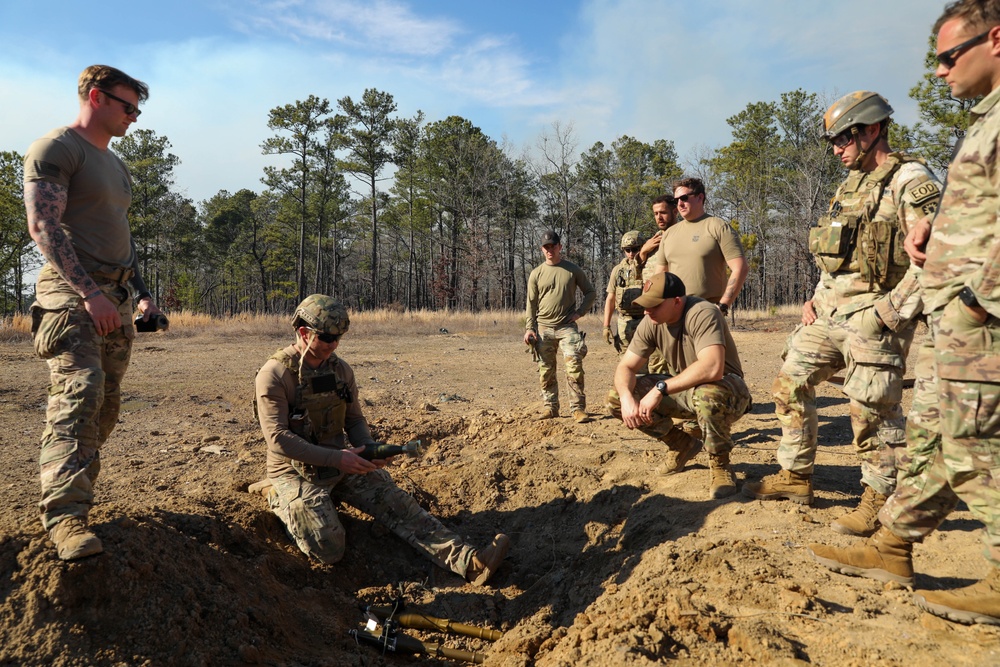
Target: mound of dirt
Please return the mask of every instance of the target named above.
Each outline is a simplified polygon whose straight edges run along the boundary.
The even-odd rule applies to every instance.
[[[404,598],[409,609],[505,632],[497,641],[409,629],[406,635],[484,655],[496,667],[676,664],[1000,665],[1000,628],[958,625],[920,612],[906,589],[833,574],[810,561],[803,545],[816,541],[848,546],[856,540],[832,532],[827,524],[856,503],[860,492],[846,400],[834,384],[820,388],[821,436],[813,507],[732,498],[707,501],[707,458],[703,452],[680,474],[665,478],[654,473],[665,455],[658,443],[601,414],[615,363],[613,351],[595,341],[585,363],[592,423],[578,424],[565,416],[537,423],[529,417],[538,406],[537,374],[515,331],[458,332],[441,335],[345,337],[340,352],[355,368],[365,409],[376,435],[392,443],[420,437],[432,443],[421,459],[398,461],[389,468],[398,484],[471,543],[486,544],[497,531],[511,535],[514,548],[488,587],[476,587],[433,565],[357,510],[341,507],[348,538],[348,556],[334,567],[311,562],[296,549],[261,497],[246,490],[264,475],[264,447],[249,407],[255,369],[286,340],[250,335],[224,340],[209,333],[140,335],[126,381],[122,421],[105,447],[91,520],[106,553],[73,564],[59,561],[37,518],[37,444],[44,420],[47,373],[26,342],[3,343],[0,354],[0,428],[7,471],[0,491],[0,665],[367,665],[416,665],[451,662],[425,655],[391,654],[356,642],[348,631],[365,627],[361,607]],[[737,426],[734,462],[740,481],[772,473],[779,428],[769,394],[788,324],[759,322],[735,332],[756,406]],[[962,507],[914,553],[919,587],[956,587],[985,575],[978,525]]]

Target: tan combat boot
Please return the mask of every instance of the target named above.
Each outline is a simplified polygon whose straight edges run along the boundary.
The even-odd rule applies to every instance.
[[[58,557],[62,560],[67,561],[79,559],[102,553],[103,547],[101,542],[94,533],[89,530],[85,519],[77,516],[70,516],[57,523],[49,532],[49,538],[56,545]]]
[[[814,560],[827,568],[847,575],[865,577],[885,582],[893,582],[912,587],[914,580],[913,576],[912,555],[913,543],[903,540],[883,526],[862,545],[846,548],[831,547],[820,544],[809,544],[807,549]]]
[[[838,533],[866,537],[872,535],[880,525],[877,515],[888,498],[865,484],[864,491],[861,499],[856,509],[832,522],[831,528]]]
[[[709,454],[709,463],[711,479],[710,484],[710,498],[715,499],[727,497],[736,493],[736,481],[730,465],[730,453],[726,452],[721,454]]]
[[[478,586],[482,585],[493,575],[507,555],[510,545],[510,539],[504,534],[497,534],[492,541],[491,545],[474,553],[465,575],[466,580]]]
[[[578,409],[573,411],[572,415],[574,420],[578,423],[586,423],[590,422],[590,417],[585,410]]]
[[[914,600],[919,607],[933,614],[964,624],[979,624],[1000,625],[1000,568],[992,567],[990,572],[983,580],[963,588],[947,591],[939,591],[919,590],[915,592]]]
[[[743,484],[743,494],[748,497],[763,500],[771,500],[786,499],[800,504],[811,505],[813,498],[813,492],[811,480],[812,475],[798,473],[782,469],[780,472],[765,477],[759,482],[748,482]]]
[[[703,441],[696,439],[685,433],[686,441],[677,449],[671,449],[668,453],[667,458],[665,463],[657,469],[657,472],[663,475],[668,476],[675,474],[683,470],[687,462],[699,453],[703,447]]]
[[[557,407],[546,406],[536,415],[535,420],[539,421],[556,418],[559,416],[559,411]]]

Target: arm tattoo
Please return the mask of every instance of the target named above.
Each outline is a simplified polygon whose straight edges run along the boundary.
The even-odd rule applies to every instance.
[[[29,233],[42,254],[77,293],[83,296],[97,289],[97,285],[81,266],[77,255],[60,223],[66,208],[68,197],[68,189],[64,186],[43,181],[25,183],[24,188],[24,198],[27,216]]]

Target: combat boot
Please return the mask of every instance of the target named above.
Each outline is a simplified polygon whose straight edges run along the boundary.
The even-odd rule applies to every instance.
[[[474,553],[465,575],[466,580],[478,586],[483,585],[497,570],[506,556],[510,546],[510,539],[504,534],[497,534],[492,541],[491,545]]]
[[[558,407],[545,406],[535,417],[536,421],[540,421],[545,420],[556,418],[559,416],[559,412]]]
[[[730,466],[730,453],[726,452],[719,454],[709,454],[709,465],[711,478],[710,485],[710,498],[715,499],[727,497],[736,493],[736,482],[735,477]]]
[[[913,576],[912,555],[913,543],[903,540],[883,526],[862,545],[846,548],[839,548],[818,544],[810,544],[807,548],[812,558],[820,564],[836,572],[852,576],[865,577],[885,582],[893,582],[912,587],[914,580]]]
[[[748,482],[743,484],[743,494],[748,497],[763,500],[771,500],[786,499],[800,504],[811,505],[813,498],[813,492],[811,480],[812,475],[799,473],[782,469],[780,472],[765,477],[759,482]]]
[[[883,495],[865,484],[864,491],[861,499],[856,509],[832,522],[831,528],[838,533],[866,537],[872,535],[879,527],[878,513],[887,500],[887,496]]]
[[[1000,625],[1000,568],[992,567],[990,573],[982,580],[964,588],[947,591],[939,591],[919,590],[915,592],[914,600],[919,607],[933,614],[964,624],[979,624]]]
[[[102,543],[96,535],[88,529],[85,518],[75,516],[70,516],[57,523],[49,532],[50,540],[56,545],[58,557],[62,560],[67,561],[79,559],[102,553],[103,549]]]
[[[703,441],[694,438],[685,433],[686,439],[678,449],[671,449],[668,453],[666,462],[656,470],[662,475],[669,476],[675,474],[683,470],[687,462],[699,453],[703,447]]]
[[[573,411],[572,415],[574,420],[578,423],[586,423],[590,422],[590,417],[585,410],[578,409]]]

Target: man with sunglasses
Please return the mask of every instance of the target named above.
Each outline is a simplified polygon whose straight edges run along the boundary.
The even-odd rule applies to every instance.
[[[350,321],[346,308],[327,295],[314,294],[307,297],[297,308],[292,319],[296,342],[272,355],[257,374],[255,384],[255,409],[267,446],[267,484],[262,484],[268,503],[303,553],[329,565],[342,560],[346,549],[345,533],[334,504],[333,495],[372,517],[433,562],[480,586],[496,572],[510,547],[508,537],[498,533],[490,546],[477,551],[420,506],[413,498],[398,487],[383,468],[387,461],[362,458],[365,446],[375,442],[361,408],[354,372],[336,353],[341,337],[348,332]]]
[[[102,542],[88,527],[88,515],[93,502],[93,486],[100,470],[100,449],[117,423],[120,404],[120,384],[128,366],[133,336],[133,294],[144,319],[160,313],[139,273],[138,257],[127,217],[132,195],[130,174],[121,159],[108,149],[111,138],[124,136],[139,114],[137,105],[148,97],[148,86],[115,68],[97,64],[84,70],[78,81],[79,113],[73,124],[52,131],[32,144],[24,157],[24,196],[29,233],[47,262],[39,273],[31,311],[35,352],[48,363],[51,378],[46,427],[42,436],[40,459],[41,519],[62,560],[73,560],[102,553]]]
[[[690,294],[717,304],[725,316],[737,297],[749,271],[740,239],[731,226],[719,218],[707,214],[705,208],[707,198],[703,182],[696,178],[685,178],[674,183],[673,197],[682,219],[665,231],[658,252],[659,272],[669,271],[682,279]]]
[[[929,332],[917,355],[915,392],[907,424],[906,460],[896,490],[878,514],[882,528],[863,544],[846,549],[810,544],[809,551],[818,563],[841,573],[913,585],[913,545],[935,531],[961,500],[984,526],[983,539],[989,573],[975,584],[952,590],[916,590],[914,599],[919,608],[957,622],[1000,625],[1000,357],[1000,228],[997,195],[1000,185],[1000,0],[961,0],[948,5],[935,25],[939,65],[936,71],[958,99],[984,98],[971,108],[968,131],[953,156],[940,206],[932,224],[922,221],[907,238],[906,246],[915,264],[923,266],[919,277]]]
[[[921,219],[935,212],[940,196],[940,182],[921,160],[892,151],[887,140],[892,109],[883,97],[871,91],[858,91],[838,99],[824,114],[824,137],[831,143],[834,153],[850,171],[847,178],[838,188],[827,213],[809,233],[809,245],[821,272],[812,300],[805,302],[801,322],[787,341],[783,364],[771,388],[782,433],[777,453],[780,472],[744,486],[744,494],[762,500],[786,499],[808,505],[813,501],[812,478],[817,447],[818,418],[815,401],[815,386],[844,370],[843,392],[849,397],[854,448],[861,462],[862,497],[856,509],[832,522],[831,528],[840,533],[867,536],[878,530],[878,512],[896,486],[897,471],[905,442],[904,420],[901,408],[903,375],[916,317],[920,314],[921,298],[916,267],[912,267],[902,245],[906,232]]]
[[[612,269],[607,288],[607,295],[604,309],[603,330],[605,341],[610,345],[615,346],[621,357],[631,340],[633,333],[644,315],[643,308],[631,302],[642,293],[643,277],[643,265],[639,257],[640,250],[645,240],[638,230],[630,230],[621,237],[621,248],[626,257]],[[612,317],[617,309],[617,332],[612,330]]]

